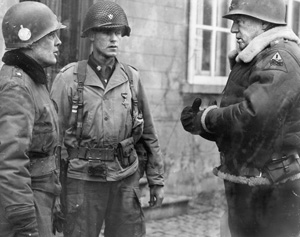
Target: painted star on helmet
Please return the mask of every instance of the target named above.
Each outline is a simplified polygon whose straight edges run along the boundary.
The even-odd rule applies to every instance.
[[[113,14],[109,14],[108,17],[109,19],[113,19]]]

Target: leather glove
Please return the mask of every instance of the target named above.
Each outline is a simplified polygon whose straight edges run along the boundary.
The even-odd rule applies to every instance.
[[[191,133],[198,136],[203,129],[201,123],[201,117],[203,113],[204,110],[199,110],[199,106],[200,107],[202,102],[201,98],[196,98],[193,103],[192,106],[188,106],[184,108],[181,114],[181,122],[183,126],[183,127],[186,131]]]
[[[52,231],[54,235],[58,232],[61,233],[63,230],[63,225],[65,221],[65,218],[61,208],[60,199],[59,197],[56,197],[55,206],[54,205],[53,216],[53,226]]]

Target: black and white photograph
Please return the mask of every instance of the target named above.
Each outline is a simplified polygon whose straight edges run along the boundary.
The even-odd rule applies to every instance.
[[[0,237],[300,237],[300,0],[0,0]]]

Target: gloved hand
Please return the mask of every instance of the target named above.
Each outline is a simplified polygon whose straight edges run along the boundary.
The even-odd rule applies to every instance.
[[[203,129],[201,123],[201,117],[203,113],[204,110],[199,110],[199,108],[201,105],[202,101],[200,98],[196,98],[193,103],[192,106],[188,106],[184,108],[181,114],[181,122],[185,130],[195,135],[199,135],[200,133]]]
[[[65,218],[63,213],[61,209],[61,205],[59,195],[56,199],[53,212],[53,226],[52,231],[54,235],[58,232],[61,233],[63,230],[63,225],[65,221]]]

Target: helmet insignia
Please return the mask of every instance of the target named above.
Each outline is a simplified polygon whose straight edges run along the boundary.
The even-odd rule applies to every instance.
[[[236,4],[234,3],[232,3],[229,8],[229,11],[231,11],[236,8]]]
[[[25,41],[29,40],[31,37],[31,33],[30,29],[26,28],[23,27],[23,25],[19,26],[21,27],[19,31],[18,32],[18,38],[19,36],[20,40]]]
[[[114,16],[112,15],[114,14],[109,14],[108,17],[111,21],[112,20]]]

